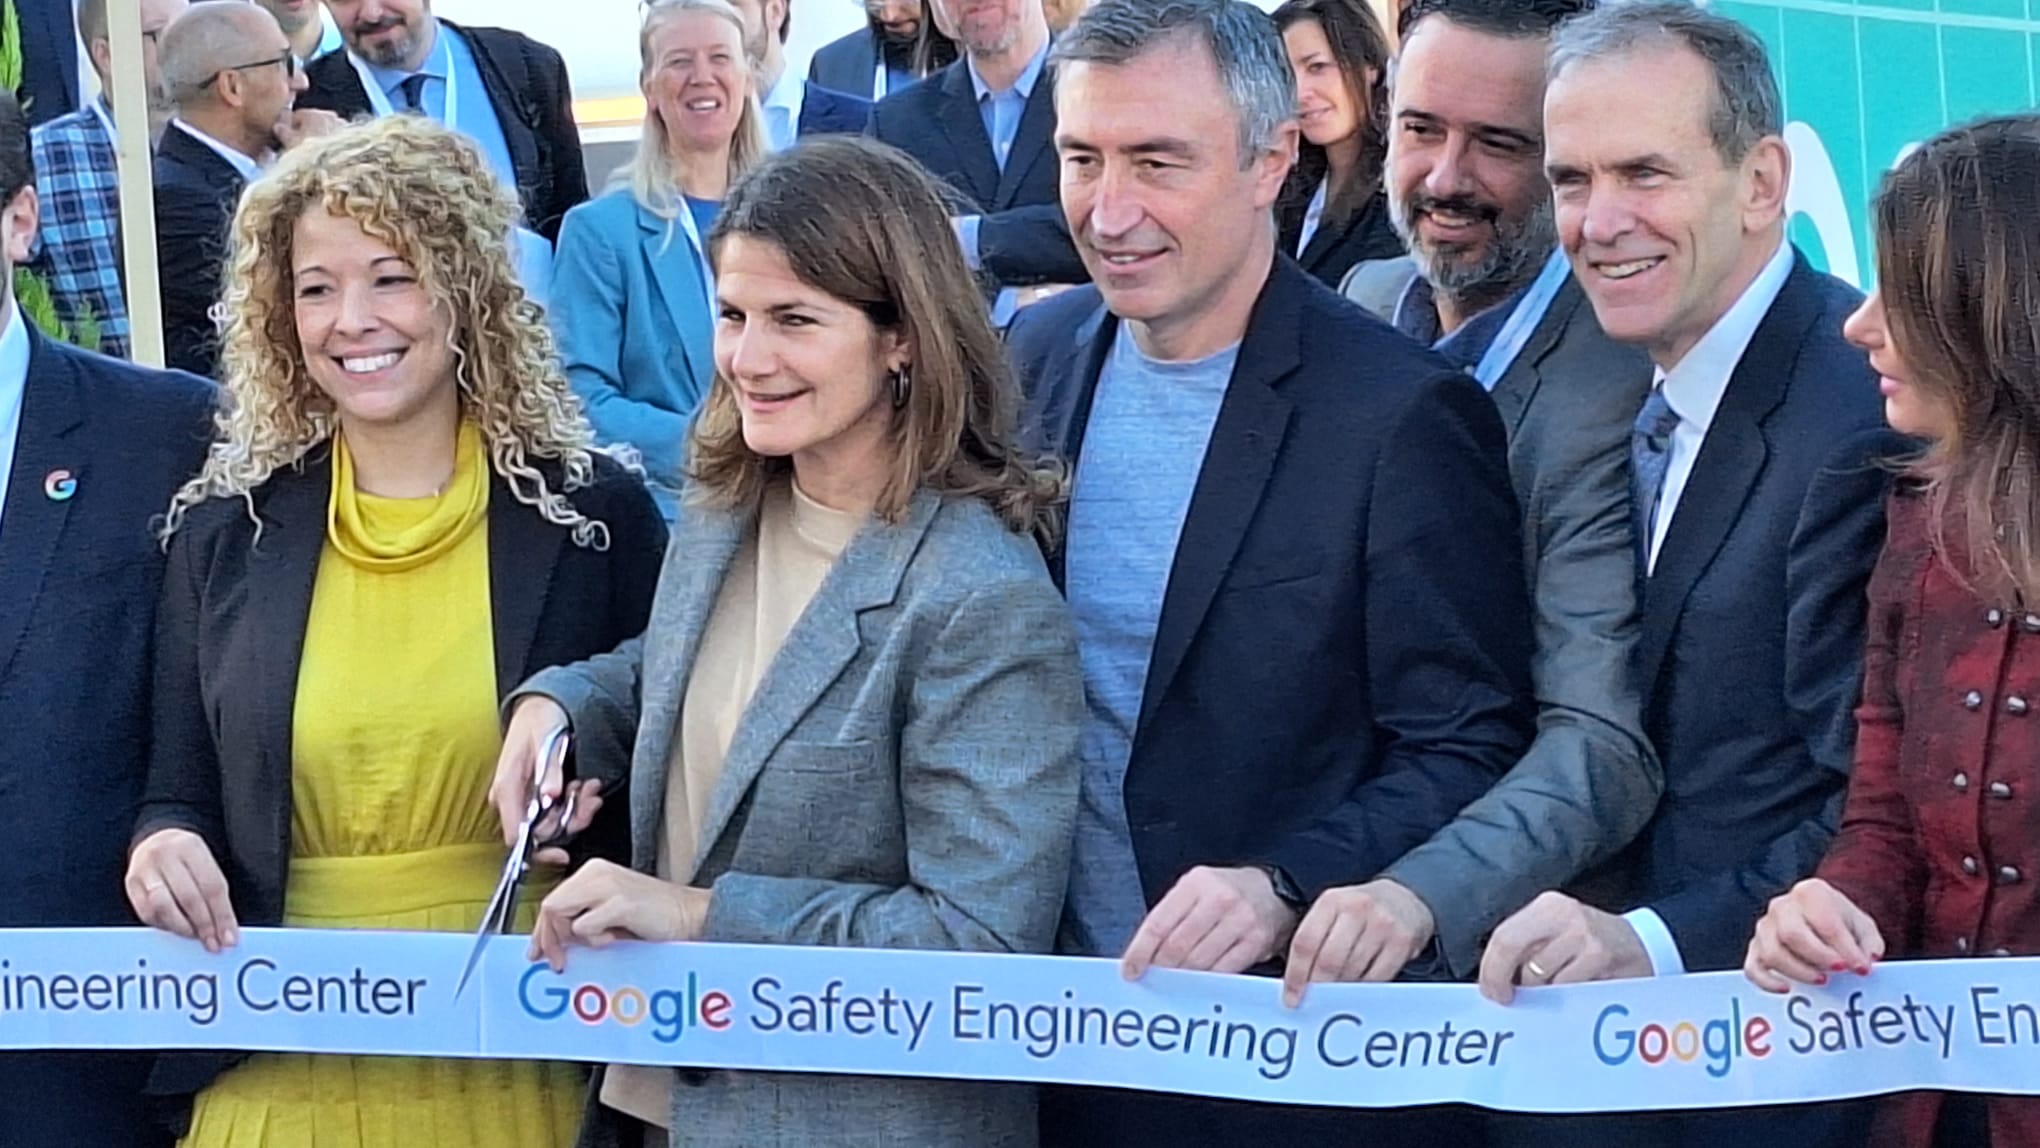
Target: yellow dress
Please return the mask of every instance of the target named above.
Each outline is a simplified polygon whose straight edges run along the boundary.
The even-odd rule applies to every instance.
[[[285,902],[287,926],[463,931],[476,929],[506,855],[498,818],[485,800],[499,746],[486,522],[487,460],[474,427],[463,425],[454,479],[437,498],[393,500],[356,492],[346,447],[336,439],[327,543],[320,558],[294,706],[292,860]],[[562,1148],[574,1139],[585,1096],[585,1070],[561,1063],[259,1054],[224,1075],[198,1097],[187,1144],[204,1148],[520,1148]],[[533,884],[523,899],[519,927],[526,929],[543,886]]]

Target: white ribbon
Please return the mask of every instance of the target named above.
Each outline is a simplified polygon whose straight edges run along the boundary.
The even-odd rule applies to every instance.
[[[1925,1087],[2027,1095],[2040,1092],[2040,958],[1895,963],[1782,998],[1759,992],[1734,972],[1526,991],[1506,1008],[1461,985],[1316,985],[1300,1009],[1285,1009],[1273,980],[1158,970],[1127,984],[1112,961],[1052,957],[704,944],[630,944],[573,953],[564,976],[524,960],[524,938],[495,939],[464,998],[452,991],[471,939],[451,934],[251,929],[224,955],[150,930],[0,931],[0,1049],[182,1048],[509,1058],[1089,1084],[1272,1102],[1363,1107],[1462,1101],[1502,1110],[1552,1112],[1702,1108],[1834,1099]]]

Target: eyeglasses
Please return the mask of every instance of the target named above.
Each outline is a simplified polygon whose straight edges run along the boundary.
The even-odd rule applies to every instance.
[[[279,56],[244,64],[230,66],[214,73],[206,78],[199,88],[209,87],[227,72],[264,68],[281,64],[284,68],[286,81],[291,80],[297,75],[300,65],[295,53],[288,46]]]

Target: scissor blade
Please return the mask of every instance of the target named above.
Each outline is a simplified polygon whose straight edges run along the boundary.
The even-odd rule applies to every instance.
[[[455,998],[457,1001],[461,997],[486,948],[490,935],[489,923],[485,922],[483,929],[479,932],[469,954],[457,983]]]

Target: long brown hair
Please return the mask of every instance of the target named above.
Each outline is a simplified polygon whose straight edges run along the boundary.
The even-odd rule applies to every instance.
[[[1360,210],[1381,187],[1387,140],[1387,75],[1390,47],[1387,35],[1367,0],[1286,0],[1271,15],[1280,31],[1310,19],[1320,26],[1360,116],[1358,128],[1362,138],[1359,161],[1342,186],[1329,188],[1324,213],[1326,222],[1342,222]],[[1329,164],[1325,149],[1299,137],[1299,156],[1284,190],[1285,197],[1307,204],[1326,175]],[[1375,78],[1370,88],[1366,79],[1370,70]]]
[[[1016,441],[1018,397],[1000,342],[989,325],[980,293],[962,258],[940,190],[913,160],[889,146],[856,137],[823,137],[768,158],[732,189],[706,242],[713,263],[732,235],[771,243],[803,282],[861,310],[882,330],[897,330],[912,349],[910,384],[890,423],[893,464],[876,509],[889,520],[898,520],[918,488],[981,499],[1014,531],[1054,540],[1065,483],[1062,465],[1024,455]],[[750,505],[773,477],[790,472],[790,460],[757,455],[744,440],[740,410],[728,381],[717,374],[693,426],[688,472],[702,496],[724,506]]]
[[[2036,469],[2040,469],[2040,114],[1986,118],[1940,133],[1906,157],[1886,176],[1873,207],[1879,286],[1895,346],[1911,370],[1911,383],[1945,423],[1909,470],[1931,498],[1932,533],[1943,554],[1950,552],[1944,528],[1960,526],[1955,549],[1964,552],[1973,590],[1996,601],[2040,602],[2040,506],[2036,506]]]

